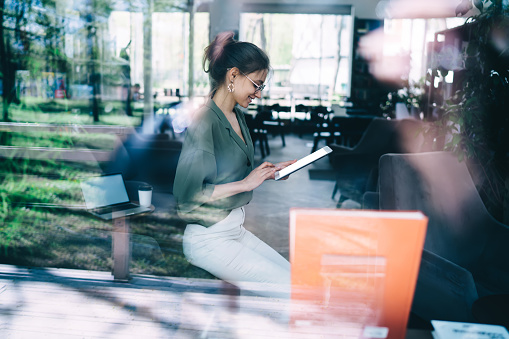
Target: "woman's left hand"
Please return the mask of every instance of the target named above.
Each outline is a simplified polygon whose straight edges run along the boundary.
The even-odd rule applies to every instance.
[[[276,170],[277,171],[281,170],[286,167],[296,162],[298,160],[294,159],[296,160],[291,160],[283,162],[282,162],[275,164]],[[280,180],[287,180],[289,177],[289,175],[285,177]]]

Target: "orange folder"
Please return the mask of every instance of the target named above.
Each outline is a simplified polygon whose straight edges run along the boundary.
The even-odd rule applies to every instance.
[[[428,219],[421,212],[311,209],[294,208],[290,212],[290,254],[292,281],[292,302],[291,323],[292,331],[296,334],[317,334],[323,337],[364,338],[385,338],[394,339],[405,338],[407,324],[415,288],[425,236]]]

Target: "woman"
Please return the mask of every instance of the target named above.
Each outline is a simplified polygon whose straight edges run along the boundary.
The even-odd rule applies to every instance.
[[[204,70],[210,74],[212,85],[211,98],[195,115],[187,131],[175,178],[174,190],[179,216],[188,222],[183,239],[184,254],[189,262],[208,271],[219,278],[234,284],[244,281],[257,282],[267,287],[281,291],[281,286],[287,290],[290,282],[290,264],[286,259],[243,227],[244,217],[244,207],[252,199],[252,191],[268,179],[274,179],[275,172],[296,161],[288,161],[276,165],[266,162],[254,169],[254,148],[243,114],[235,105],[246,108],[253,99],[260,98],[269,69],[269,59],[263,51],[251,43],[235,41],[232,33],[222,33],[206,48],[203,63]]]

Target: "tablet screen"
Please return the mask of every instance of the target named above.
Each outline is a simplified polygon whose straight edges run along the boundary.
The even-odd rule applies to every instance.
[[[330,147],[326,146],[312,153],[307,156],[302,158],[293,164],[288,166],[281,170],[275,173],[275,180],[279,180],[297,171],[310,164],[332,152],[332,150]]]

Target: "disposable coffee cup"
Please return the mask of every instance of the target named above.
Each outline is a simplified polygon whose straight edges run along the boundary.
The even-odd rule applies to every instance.
[[[151,206],[152,192],[152,186],[148,185],[140,185],[138,188],[139,198],[139,202],[141,206],[145,206],[147,207]]]

